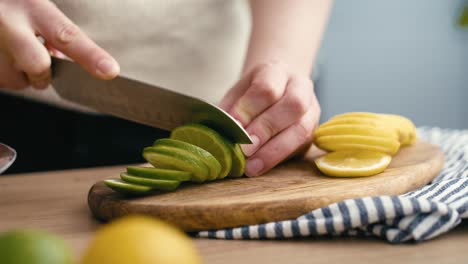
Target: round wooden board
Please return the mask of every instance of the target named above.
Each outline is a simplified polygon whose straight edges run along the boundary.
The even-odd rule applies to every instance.
[[[402,148],[394,158],[386,171],[376,176],[356,178],[333,178],[322,175],[311,161],[318,152],[310,151],[304,160],[291,160],[277,167],[264,176],[252,178],[228,179],[212,183],[198,184],[188,184],[171,193],[161,193],[146,197],[132,198],[127,198],[116,193],[107,187],[101,182],[95,184],[89,191],[88,202],[90,209],[97,218],[103,220],[108,220],[124,215],[136,213],[151,215],[172,223],[187,231],[215,229],[262,223],[281,220],[293,219],[307,212],[345,199],[378,195],[398,195],[415,189],[428,183],[441,171],[444,160],[443,153],[439,147],[423,142],[419,142],[413,146]]]

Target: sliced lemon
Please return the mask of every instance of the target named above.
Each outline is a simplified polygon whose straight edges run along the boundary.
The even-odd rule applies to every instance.
[[[348,112],[346,113],[340,114],[332,117],[331,119],[346,117],[360,117],[375,118],[379,118],[381,114],[377,113],[369,112]]]
[[[378,151],[393,155],[399,150],[400,144],[398,140],[394,138],[377,137],[373,136],[349,135],[332,135],[330,136],[322,136],[317,138],[315,144],[320,148],[330,151],[335,151],[347,149],[352,149],[352,147],[363,150],[371,150]]]
[[[348,177],[371,176],[382,172],[387,168],[391,161],[391,156],[383,153],[370,151],[362,151],[350,150],[348,151],[340,151],[329,153],[316,159],[315,162],[320,171],[326,175],[338,177]]]
[[[387,114],[382,114],[383,118],[391,123],[399,133],[401,136],[401,141],[402,145],[409,145],[415,143],[415,142],[417,138],[417,134],[415,125],[408,119],[404,117],[399,115]]]
[[[383,120],[379,118],[371,117],[362,117],[356,116],[358,117],[341,117],[333,118],[322,124],[321,126],[325,127],[326,126],[336,125],[341,124],[339,125],[348,124],[354,124],[352,125],[359,124],[368,125],[376,127],[383,127],[387,126]]]
[[[409,145],[415,142],[417,137],[416,132],[416,128],[412,122],[408,119],[400,115],[392,114],[386,114],[366,112],[350,112],[348,113],[341,114],[333,117],[327,122],[323,125],[340,124],[364,124],[373,125],[379,127],[388,127],[394,130],[398,133],[400,143],[403,145]]]
[[[369,125],[363,125],[359,124],[359,125],[346,124],[342,125],[335,125],[320,127],[315,131],[314,135],[316,139],[321,136],[340,135],[357,135],[368,136],[383,137],[392,139],[398,139],[398,134],[393,130],[389,129],[379,128]]]

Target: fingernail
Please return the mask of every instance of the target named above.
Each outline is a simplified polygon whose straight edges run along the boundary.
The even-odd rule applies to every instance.
[[[243,151],[246,156],[250,156],[253,154],[254,154],[258,147],[260,142],[259,138],[255,135],[251,135],[252,144],[245,144],[241,145],[241,147]]]
[[[112,78],[119,74],[120,69],[117,63],[114,61],[110,59],[101,59],[97,65],[97,68],[98,72],[102,77],[107,78]]]
[[[263,170],[264,166],[264,164],[262,160],[257,158],[247,162],[246,169],[246,174],[249,178],[250,177],[258,176],[261,171]]]

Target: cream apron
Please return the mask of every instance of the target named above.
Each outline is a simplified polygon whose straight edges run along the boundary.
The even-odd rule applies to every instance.
[[[155,84],[216,103],[218,102],[239,76],[247,45],[250,26],[248,4],[243,0],[73,0],[54,0],[58,7],[92,39],[116,58],[120,65],[122,74],[136,79]],[[15,94],[68,108],[81,108],[60,99],[52,87],[44,91],[37,91],[29,88]]]

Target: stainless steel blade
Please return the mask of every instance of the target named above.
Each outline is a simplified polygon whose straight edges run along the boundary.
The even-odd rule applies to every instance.
[[[248,144],[252,142],[247,132],[226,112],[214,105],[199,99],[181,94],[176,92],[121,76],[109,81],[100,80],[90,75],[75,63],[60,59],[52,58],[53,75],[52,84],[62,98],[94,109],[101,112],[111,114],[119,117],[166,130],[171,130],[178,126],[191,122],[203,123],[221,132],[234,142]]]

